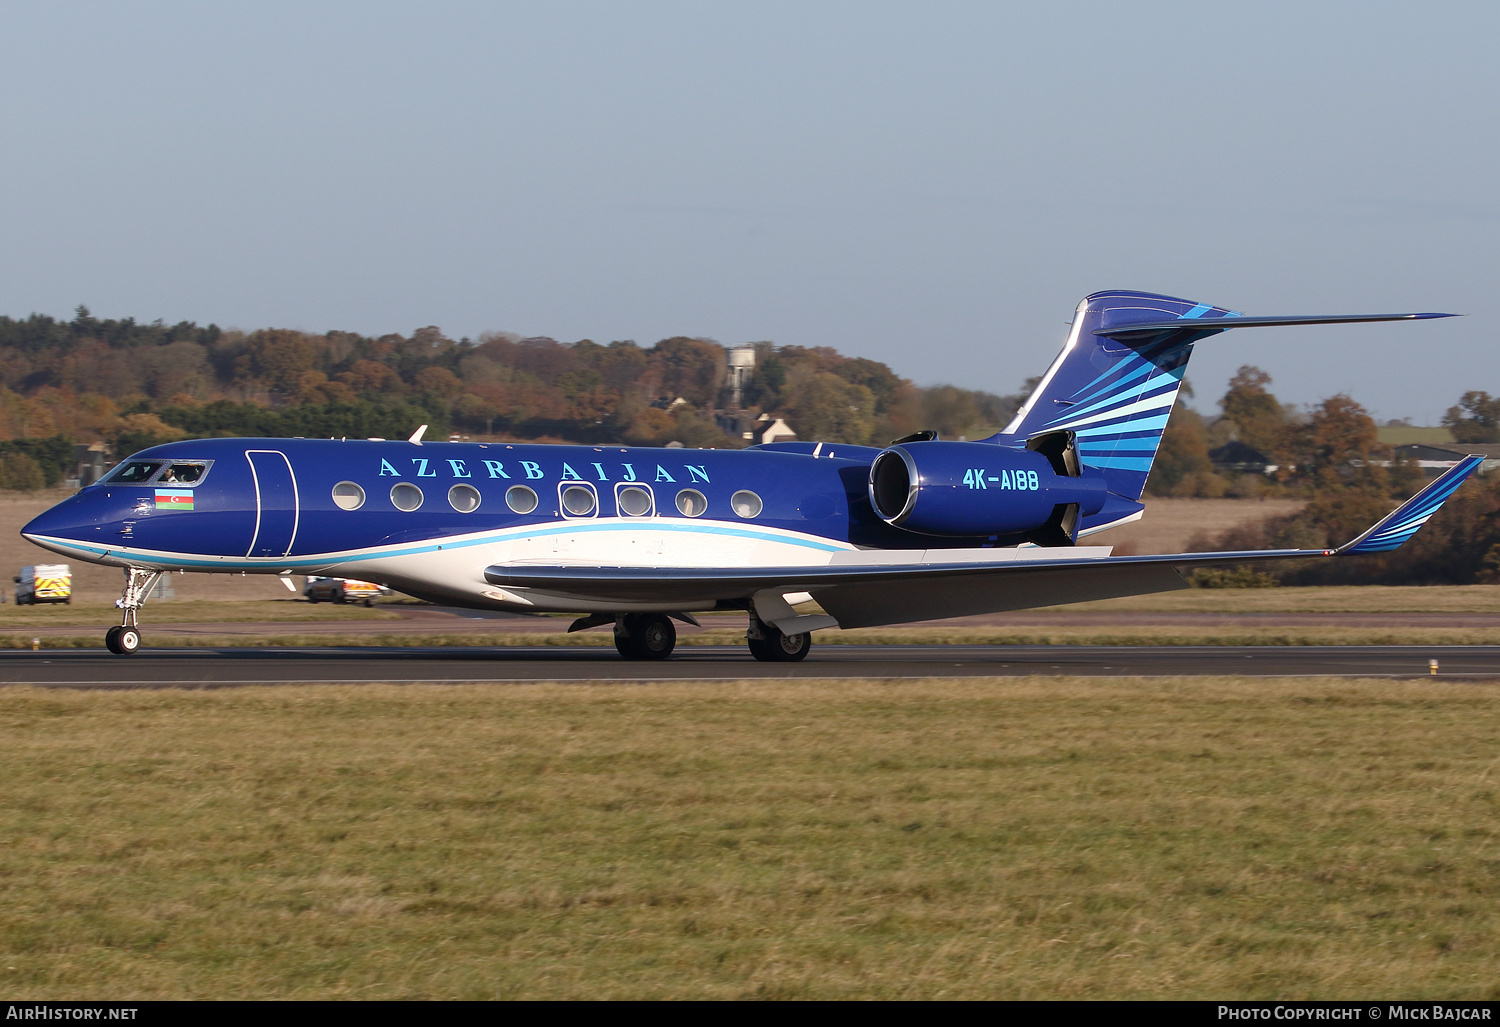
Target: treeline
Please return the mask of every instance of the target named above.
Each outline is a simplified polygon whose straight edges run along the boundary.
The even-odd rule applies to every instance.
[[[1172,413],[1147,489],[1149,495],[1214,498],[1227,495],[1246,498],[1269,494],[1300,495],[1349,489],[1382,496],[1405,496],[1422,481],[1421,469],[1395,461],[1392,448],[1379,443],[1376,423],[1364,408],[1348,395],[1334,395],[1306,411],[1280,402],[1268,389],[1273,379],[1259,368],[1244,365],[1230,381],[1228,389],[1218,403],[1222,414],[1209,419],[1181,401]],[[1259,456],[1275,467],[1270,473],[1223,473],[1216,470],[1210,454],[1228,445],[1247,457]]]
[[[1296,514],[1272,517],[1216,534],[1199,533],[1187,544],[1190,551],[1293,548],[1320,549],[1342,546],[1390,511],[1396,502],[1410,497],[1428,481],[1422,468],[1395,459],[1392,447],[1379,444],[1376,421],[1349,395],[1334,395],[1307,411],[1282,404],[1269,390],[1272,380],[1262,369],[1241,367],[1218,404],[1221,414],[1209,419],[1183,403],[1174,410],[1147,488],[1150,494],[1181,497],[1254,496],[1275,495],[1306,498],[1309,503]],[[1198,572],[1197,583],[1224,588],[1284,584],[1451,584],[1500,583],[1500,474],[1472,480],[1400,550],[1345,560],[1323,560]],[[1500,403],[1483,392],[1468,392],[1442,421],[1460,443],[1500,442]],[[1235,442],[1269,459],[1274,468],[1270,473],[1216,473],[1209,453]]]
[[[1414,585],[1455,584],[1500,584],[1500,474],[1491,473],[1468,482],[1399,550],[1343,559],[1322,559],[1261,566],[1249,565],[1227,571],[1202,573],[1198,583],[1211,586],[1252,587],[1269,585],[1358,584]],[[1347,543],[1392,509],[1391,502],[1378,496],[1347,490],[1316,495],[1301,512],[1270,518],[1215,534],[1200,534],[1189,541],[1188,550],[1204,552],[1270,548],[1331,548]]]
[[[763,413],[785,418],[802,437],[849,443],[878,443],[929,426],[949,437],[977,437],[1002,428],[1022,399],[953,387],[919,388],[881,363],[820,348],[756,344],[756,366],[736,418],[727,417],[726,349],[711,340],[675,336],[645,348],[632,341],[564,343],[497,332],[453,341],[436,327],[374,337],[339,331],[316,334],[284,329],[240,330],[95,318],[82,306],[70,322],[35,314],[25,320],[0,317],[0,438],[27,439],[62,436],[81,442],[105,441],[118,454],[184,435],[402,436],[424,422],[433,434],[456,432],[489,438],[725,447],[743,446],[743,425]]]

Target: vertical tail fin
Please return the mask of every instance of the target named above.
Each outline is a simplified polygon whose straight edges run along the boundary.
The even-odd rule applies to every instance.
[[[1073,431],[1082,465],[1101,470],[1110,492],[1134,502],[1140,498],[1195,342],[1224,329],[1210,325],[1214,319],[1239,316],[1226,309],[1177,298],[1141,292],[1113,291],[1090,294],[1078,306],[1066,345],[1006,429],[988,441],[1020,441],[1046,431]],[[1148,332],[1128,332],[1126,325],[1151,325]]]

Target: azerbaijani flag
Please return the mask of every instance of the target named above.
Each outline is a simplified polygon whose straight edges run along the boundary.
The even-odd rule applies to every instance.
[[[156,510],[190,511],[194,510],[194,495],[191,489],[167,489],[157,488],[155,492]]]

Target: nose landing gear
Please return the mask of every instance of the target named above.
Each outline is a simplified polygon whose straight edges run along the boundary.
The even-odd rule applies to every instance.
[[[142,643],[137,621],[137,612],[144,604],[147,596],[163,572],[128,567],[125,571],[126,583],[121,596],[114,605],[122,611],[122,624],[108,629],[105,638],[107,650],[117,655],[130,655],[136,652]]]

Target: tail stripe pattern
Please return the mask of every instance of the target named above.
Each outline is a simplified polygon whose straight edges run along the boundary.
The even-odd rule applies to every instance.
[[[1086,466],[1143,473],[1148,472],[1181,383],[1192,345],[1177,339],[1165,341],[1158,338],[1147,344],[1126,348],[1100,384],[1082,397],[1083,408],[1072,407],[1047,422],[1046,430],[1071,429],[1077,433],[1080,454]]]

